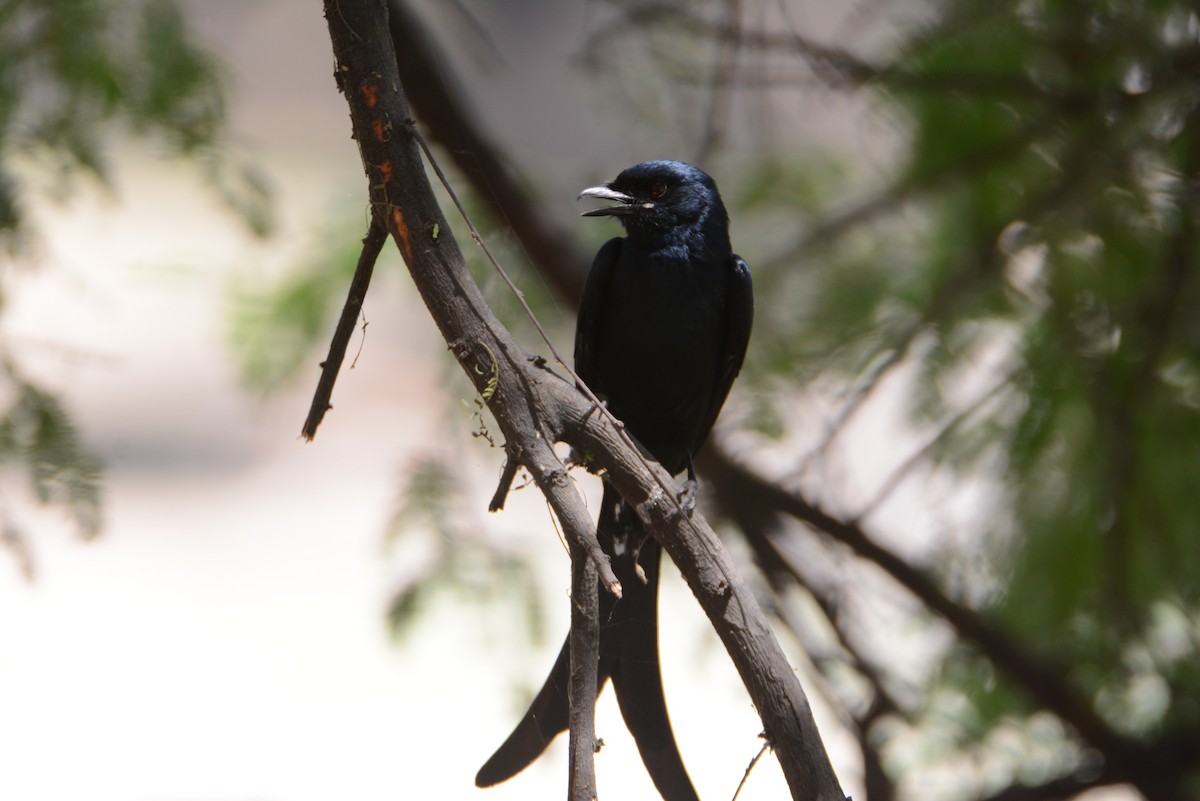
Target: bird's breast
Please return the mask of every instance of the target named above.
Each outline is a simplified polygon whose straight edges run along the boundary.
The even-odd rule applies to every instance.
[[[609,289],[594,355],[598,390],[607,397],[609,408],[643,444],[671,469],[680,469],[684,452],[691,452],[696,439],[703,436],[704,417],[716,382],[724,325],[727,278],[719,265],[667,261],[643,262],[632,267],[620,266]]]

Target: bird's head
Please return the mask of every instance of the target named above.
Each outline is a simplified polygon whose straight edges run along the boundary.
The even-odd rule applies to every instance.
[[[578,196],[613,201],[612,205],[583,212],[582,216],[614,216],[622,223],[630,237],[651,246],[676,245],[691,245],[693,241],[704,242],[705,247],[729,250],[727,214],[714,181],[707,173],[689,164],[675,161],[650,161],[635,165],[621,172],[615,180],[605,185],[586,189]]]

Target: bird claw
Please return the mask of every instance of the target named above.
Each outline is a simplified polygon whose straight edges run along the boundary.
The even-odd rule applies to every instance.
[[[695,509],[697,504],[698,484],[696,480],[689,478],[683,482],[682,487],[677,496],[677,501],[681,511],[684,515],[690,517]]]

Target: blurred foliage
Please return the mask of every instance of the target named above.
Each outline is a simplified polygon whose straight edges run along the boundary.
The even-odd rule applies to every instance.
[[[1056,630],[1077,658],[1114,659],[1124,636],[1144,629],[1156,602],[1196,607],[1199,587],[1193,565],[1200,564],[1200,497],[1192,490],[1200,476],[1200,415],[1186,385],[1200,368],[1200,283],[1196,282],[1200,152],[1200,87],[1194,80],[1200,57],[1194,9],[1185,4],[1110,4],[1101,8],[1065,2],[1024,7],[1026,13],[986,14],[945,41],[934,32],[912,48],[913,77],[949,74],[969,88],[973,78],[1011,85],[999,94],[906,92],[897,96],[914,115],[913,180],[947,157],[971,164],[931,205],[924,271],[898,280],[930,288],[910,294],[913,313],[936,324],[936,344],[922,383],[935,389],[992,341],[973,339],[968,328],[980,320],[1009,321],[1011,356],[1022,368],[1009,402],[1024,411],[1006,431],[1007,481],[1021,538],[1008,589],[996,612],[1026,634]],[[921,412],[940,412],[942,394],[933,392]],[[1003,159],[990,158],[997,147],[1008,152]]]
[[[4,378],[12,393],[12,403],[0,412],[0,471],[23,471],[36,501],[63,510],[82,537],[90,538],[98,534],[101,524],[101,464],[85,446],[70,419],[57,400],[26,381],[9,365],[4,366]],[[6,514],[0,521],[0,536],[7,547],[15,553],[25,575],[32,577],[33,563],[26,538],[17,521]],[[10,500],[0,495],[0,508],[6,507]]]
[[[510,639],[502,645],[512,654],[522,654],[544,637],[542,615],[535,572],[526,554],[500,549],[485,538],[485,521],[470,520],[462,488],[465,483],[446,462],[422,457],[411,464],[387,536],[389,551],[415,554],[404,563],[424,565],[416,575],[407,575],[389,600],[387,620],[398,641],[403,642],[443,595],[475,608],[496,623],[482,626],[480,636],[487,639],[493,630],[504,630]],[[357,263],[365,227],[364,213],[360,207],[343,222],[325,226],[303,249],[303,257],[286,267],[276,281],[249,276],[232,286],[228,338],[245,387],[266,395],[295,383],[325,352]],[[459,199],[501,267],[513,278],[565,357],[571,358],[572,322],[509,232],[472,193]],[[440,200],[472,274],[499,320],[533,350],[546,351],[532,322],[482,249],[475,246],[466,223],[453,210],[452,202],[439,185]],[[495,427],[485,406],[478,398],[463,402],[464,412],[450,417],[444,436],[461,447],[472,438],[496,448]],[[465,387],[460,369],[449,359],[442,364],[447,385]],[[386,248],[372,280],[378,281],[380,270],[396,251]],[[454,169],[447,167],[454,187],[466,185]],[[511,621],[522,621],[521,637],[512,638]],[[355,338],[347,355],[347,364],[354,362]]]
[[[918,615],[930,630],[913,636],[909,648],[941,653],[920,683],[872,649],[872,615],[830,616],[848,663],[870,680],[834,699],[852,720],[861,709],[891,709],[857,721],[863,749],[878,748],[891,777],[875,788],[885,797],[925,797],[932,781],[947,778],[945,798],[1066,798],[1097,785],[1129,780],[1153,799],[1200,798],[1200,507],[1200,205],[1200,9],[1185,0],[944,0],[926,5],[878,4],[844,15],[840,38],[808,38],[808,3],[607,1],[582,49],[606,89],[630,107],[628,138],[641,142],[642,126],[686,152],[714,128],[767,142],[752,151],[731,141],[715,169],[734,219],[734,244],[754,269],[757,304],[754,339],[733,402],[749,397],[738,449],[768,451],[793,464],[790,478],[884,542],[919,542],[923,569],[951,599],[1020,652],[1011,658],[1057,677],[1100,722],[1058,718],[1039,707],[1036,692],[963,635],[948,642],[937,636],[934,610]],[[755,128],[780,104],[803,94],[809,115],[827,95],[848,92],[894,126],[896,162],[864,168],[853,146],[807,153],[786,131]],[[908,429],[926,439],[870,499],[845,491],[836,477],[848,465],[892,458],[892,444],[822,465],[865,404],[884,410],[901,399]],[[989,500],[969,515],[969,531],[945,512],[940,532],[872,512],[902,483],[931,476],[951,487],[946,502],[986,487]],[[843,580],[860,606],[893,604],[869,573],[843,561]],[[891,29],[859,53],[846,49],[868,20],[892,15]],[[768,82],[779,89],[757,107],[748,98]],[[1118,752],[1096,752],[1095,725]],[[738,41],[735,59],[720,56],[731,39]],[[732,86],[742,104],[718,101]],[[823,547],[796,526],[796,540]],[[810,654],[831,648],[808,640]]]
[[[266,235],[273,225],[266,178],[251,163],[232,154],[224,140],[226,82],[214,57],[193,43],[177,5],[171,0],[15,0],[0,5],[0,176],[0,241],[9,252],[20,252],[28,232],[23,194],[37,186],[66,201],[77,177],[85,175],[107,185],[111,177],[107,150],[112,136],[129,132],[161,145],[166,156],[184,158],[196,164],[225,201],[257,235]]]
[[[464,493],[466,483],[446,461],[425,457],[409,465],[407,485],[388,529],[388,551],[401,554],[407,575],[389,603],[388,620],[393,634],[401,641],[410,635],[425,615],[438,606],[438,595],[447,595],[476,610],[475,615],[455,619],[475,621],[478,636],[489,643],[489,650],[504,649],[510,656],[526,652],[544,639],[544,622],[534,569],[526,558],[499,549],[485,539],[486,524],[476,516]],[[493,632],[503,632],[503,643],[493,636]],[[513,628],[513,621],[523,623],[523,627]]]
[[[914,30],[893,61],[871,73],[867,84],[907,123],[906,154],[898,176],[830,241],[789,251],[823,263],[799,273],[786,260],[756,274],[756,282],[795,303],[756,328],[754,367],[767,375],[813,381],[838,376],[871,392],[899,365],[917,367],[908,407],[917,428],[940,425],[972,408],[973,413],[944,430],[927,453],[931,465],[998,485],[1006,508],[980,518],[975,541],[1003,545],[989,554],[1003,587],[979,611],[1065,674],[1114,731],[1146,746],[1188,737],[1200,756],[1200,511],[1200,116],[1200,21],[1194,4],[1182,2],[962,2],[941,3],[936,20]],[[954,708],[953,752],[992,749],[995,732],[1038,714],[1027,692],[966,643],[951,647],[941,672],[930,678],[920,730],[945,734],[945,715]],[[762,195],[778,209],[787,166],[757,180],[746,198]],[[1063,749],[1054,773],[1086,764],[1068,728],[1053,735]],[[1198,792],[1199,761],[1163,785]],[[980,771],[965,783],[964,795],[997,790],[977,783]],[[808,214],[804,190],[787,208]],[[815,228],[839,221],[833,210]],[[1029,781],[1014,768],[1006,781]]]
[[[225,105],[226,80],[214,57],[194,43],[174,0],[10,0],[0,3],[0,252],[6,257],[0,265],[0,308],[2,312],[11,265],[36,262],[36,242],[42,232],[34,230],[29,210],[35,196],[67,204],[82,178],[111,189],[113,176],[109,153],[119,136],[132,136],[159,149],[163,157],[183,159],[196,167],[226,205],[258,236],[269,233],[273,225],[268,183],[253,163],[232,151],[226,142]],[[82,443],[64,410],[52,395],[27,380],[9,344],[0,339],[0,357],[4,363],[0,393],[13,399],[0,424],[0,462],[28,472],[37,501],[64,510],[85,537],[97,534],[100,524],[100,464]],[[27,574],[32,570],[29,544],[11,510],[11,498],[0,498],[1,541],[17,554]]]
[[[243,386],[256,393],[265,394],[279,389],[298,377],[329,339],[355,269],[365,228],[356,220],[324,225],[305,245],[302,258],[288,267],[277,280],[265,279],[257,272],[237,280],[231,289],[228,339],[239,369]]]

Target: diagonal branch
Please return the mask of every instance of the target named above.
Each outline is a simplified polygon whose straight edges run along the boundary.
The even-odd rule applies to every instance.
[[[387,239],[387,229],[373,217],[363,241],[363,246],[340,318],[326,358],[321,364],[321,375],[301,434],[307,441],[312,441],[325,415],[332,407],[330,403],[335,382],[366,295],[377,259]]]
[[[873,540],[857,522],[838,519],[801,496],[776,485],[745,466],[735,463],[717,447],[710,447],[701,457],[704,466],[722,492],[727,494],[726,503],[776,510],[811,526],[850,548],[856,555],[878,566],[930,609],[949,623],[963,640],[971,644],[1044,707],[1072,726],[1087,743],[1101,752],[1113,764],[1132,769],[1137,753],[1137,747],[1117,734],[1066,681],[1065,671],[1036,654],[1024,643],[987,621],[976,611],[952,599],[941,590],[930,576]]]
[[[336,79],[350,106],[354,132],[368,179],[373,226],[384,227],[396,242],[421,295],[450,348],[499,421],[511,447],[541,489],[562,524],[568,540],[586,550],[596,562],[602,582],[618,595],[621,587],[595,537],[590,518],[552,446],[558,435],[544,426],[537,407],[529,403],[532,357],[516,344],[494,316],[465,267],[462,254],[438,206],[424,172],[411,117],[395,71],[395,58],[386,29],[386,11],[381,2],[326,0],[326,14],[337,60]]]
[[[390,19],[389,29],[397,56],[399,75],[412,108],[432,139],[445,149],[482,199],[491,203],[560,297],[573,304],[582,292],[584,273],[581,267],[591,262],[563,243],[570,243],[570,237],[550,222],[532,202],[529,193],[504,157],[480,126],[471,110],[466,95],[455,78],[452,64],[438,46],[436,38],[411,7],[409,0],[387,0]]]
[[[552,506],[572,547],[587,549],[604,583],[619,593],[608,559],[599,551],[590,519],[552,445],[560,440],[594,456],[597,467],[648,522],[689,583],[725,645],[760,714],[794,798],[841,801],[844,797],[817,731],[807,699],[749,588],[736,572],[731,559],[704,519],[682,515],[673,492],[663,491],[674,479],[657,463],[647,466],[623,438],[623,432],[589,402],[574,385],[558,377],[516,344],[485,303],[469,273],[426,177],[403,85],[398,77],[384,0],[326,0],[324,5],[336,62],[335,75],[350,108],[354,134],[368,180],[372,216],[394,239],[420,294],[454,356],[489,407],[506,438],[506,451],[527,469]]]

